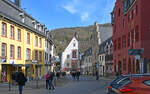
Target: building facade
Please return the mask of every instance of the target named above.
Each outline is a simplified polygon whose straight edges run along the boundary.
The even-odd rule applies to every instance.
[[[98,67],[99,75],[102,76],[112,76],[113,74],[113,46],[112,37],[109,38],[105,41],[102,43],[101,44],[99,47],[99,69]]]
[[[150,13],[149,8],[150,10],[149,2],[150,4],[150,1],[146,0],[117,0],[115,6],[115,7],[112,13],[113,34],[114,53],[113,59],[114,61],[114,72],[117,72],[121,74],[138,73],[143,73],[150,72],[150,53],[149,55],[150,49],[149,50],[150,43],[150,39],[149,35],[150,35],[149,23],[150,17],[149,18]]]
[[[86,75],[92,74],[93,70],[92,69],[92,48],[90,48],[85,51],[83,57],[82,55],[82,59],[83,59],[81,64],[82,74],[88,74]]]
[[[79,49],[78,40],[78,36],[76,32],[75,34],[71,41],[62,54],[61,63],[61,70],[67,72],[76,71],[80,70],[79,57]]]
[[[90,46],[92,49],[92,64],[93,76],[96,72],[97,69],[98,71],[99,61],[98,62],[99,57],[98,55],[99,53],[99,45],[101,45],[101,43],[102,43],[110,37],[112,36],[112,25],[110,23],[106,24],[98,24],[98,22],[95,22],[94,26],[94,30],[91,35],[91,37],[89,41]]]
[[[0,3],[0,81],[5,82],[12,81],[12,76],[18,69],[18,67],[22,67],[23,72],[25,73],[26,77],[30,79],[41,78],[44,76],[45,66],[44,68],[45,56],[45,48],[46,34],[47,28],[42,24],[36,20],[31,16],[21,9],[21,0],[14,0],[14,2],[13,2],[10,0],[1,0]]]
[[[54,58],[52,57],[55,57],[56,53],[55,55],[56,51],[54,51],[54,46],[55,48],[54,44],[55,46],[52,36],[48,30],[46,33],[45,47],[45,76],[49,71],[53,71],[53,62],[54,64],[53,60]]]

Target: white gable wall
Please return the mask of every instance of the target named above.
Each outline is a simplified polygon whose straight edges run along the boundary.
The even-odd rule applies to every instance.
[[[74,36],[73,38],[65,50],[62,54],[62,59],[61,64],[62,70],[64,68],[71,68],[71,59],[72,60],[78,60],[78,54],[79,56],[78,49],[78,41]],[[73,50],[77,50],[77,58],[73,59],[75,58],[72,58],[72,52]],[[67,55],[71,56],[69,57],[71,58],[67,59]],[[70,65],[69,67],[68,67],[66,63],[70,63],[69,65]],[[75,47],[74,45],[75,43]]]

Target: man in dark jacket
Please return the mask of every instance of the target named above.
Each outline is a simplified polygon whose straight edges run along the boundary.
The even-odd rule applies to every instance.
[[[54,89],[52,90],[56,89],[54,87],[53,81],[54,77],[55,76],[53,72],[50,72],[49,84],[50,88],[48,89]]]
[[[21,70],[21,69],[20,67],[16,77],[16,81],[18,84],[19,90],[19,94],[22,94],[23,87],[25,84],[25,83],[27,80],[24,75],[24,74]]]

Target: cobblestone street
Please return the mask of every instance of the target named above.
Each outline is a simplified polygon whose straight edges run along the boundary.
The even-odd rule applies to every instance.
[[[36,82],[34,81],[29,82],[31,83],[27,83],[25,87],[24,86],[23,94],[50,94],[48,93],[55,94],[105,94],[106,90],[106,88],[111,80],[110,78],[100,78],[99,81],[96,81],[94,77],[90,76],[84,76],[80,77],[80,81],[72,80],[73,79],[69,76],[64,77],[66,78],[61,78],[61,79],[57,81],[56,85],[56,89],[51,91],[46,89],[45,88],[45,81],[43,80],[39,81],[39,85],[37,90],[36,86]],[[18,94],[18,87],[14,85],[11,87],[11,91],[7,91],[9,90],[8,85],[9,84],[0,84],[0,90],[2,94]]]

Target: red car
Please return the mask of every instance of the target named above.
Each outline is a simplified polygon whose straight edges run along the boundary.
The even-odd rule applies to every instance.
[[[119,90],[119,94],[150,94],[150,76],[142,76],[140,77],[132,77],[130,78],[130,82],[129,82],[125,85],[120,87]]]

